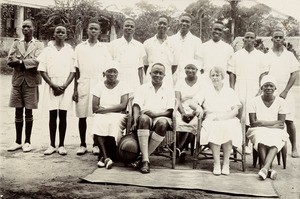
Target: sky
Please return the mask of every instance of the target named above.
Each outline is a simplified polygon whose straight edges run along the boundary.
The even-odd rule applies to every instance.
[[[263,3],[267,5],[272,8],[274,12],[291,16],[299,20],[300,22],[300,1],[298,0],[240,0],[240,5],[243,6],[249,7],[254,5],[258,3]],[[143,0],[155,5],[159,5],[163,7],[167,7],[171,5],[175,5],[174,6],[181,11],[182,11],[190,4],[197,1],[198,0]],[[127,1],[121,0],[99,0],[99,2],[102,2],[103,6],[106,7],[108,6],[108,9],[118,10],[119,9],[120,10],[125,7],[134,7],[134,4],[142,0],[125,0]],[[212,4],[213,4],[220,6],[229,3],[225,0],[210,0]]]

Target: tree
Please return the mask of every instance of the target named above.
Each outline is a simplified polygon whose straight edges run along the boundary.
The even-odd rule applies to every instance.
[[[67,29],[68,35],[68,39],[71,44],[75,46],[76,44],[80,43],[84,36],[83,30],[87,28],[88,22],[91,18],[97,18],[101,26],[102,35],[109,33],[111,25],[114,24],[118,31],[121,27],[121,23],[124,17],[122,14],[109,12],[105,10],[101,10],[102,5],[95,0],[55,0],[55,6],[44,9],[38,14],[39,18],[38,22],[41,28],[42,35],[44,36],[44,39],[51,39],[53,34],[54,27],[60,24],[64,25]]]
[[[136,4],[137,9],[128,8],[124,8],[122,11],[127,15],[135,19],[136,24],[136,28],[134,38],[143,43],[146,39],[148,39],[152,37],[156,34],[156,22],[158,17],[163,14],[170,16],[170,24],[172,25],[170,28],[169,35],[174,34],[173,30],[176,30],[176,19],[172,18],[171,16],[177,11],[175,7],[171,7],[165,10],[165,9],[160,6],[156,5],[154,5],[145,1],[141,1],[137,3]]]

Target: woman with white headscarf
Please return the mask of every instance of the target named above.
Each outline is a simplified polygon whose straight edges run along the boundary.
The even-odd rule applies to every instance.
[[[276,179],[277,174],[275,170],[270,169],[272,163],[277,153],[285,144],[289,137],[287,133],[284,129],[284,124],[285,118],[287,113],[285,100],[279,96],[275,96],[274,93],[276,89],[276,83],[274,77],[267,75],[262,78],[261,83],[261,89],[263,94],[254,98],[248,105],[248,109],[250,122],[250,128],[246,134],[246,135],[253,144],[255,149],[258,153],[263,165],[262,169],[258,173],[259,177],[264,180],[269,174],[271,179]]]
[[[185,63],[185,68],[186,77],[178,80],[175,86],[175,93],[178,105],[178,114],[176,114],[177,118],[177,138],[178,142],[177,147],[180,162],[184,161],[186,154],[184,150],[190,142],[193,134],[196,135],[197,125],[197,121],[196,112],[189,107],[190,103],[193,98],[201,89],[201,83],[200,79],[197,75],[198,69],[198,65],[196,60],[190,60]]]
[[[101,167],[111,168],[113,164],[111,157],[115,156],[110,152],[115,151],[112,147],[116,146],[108,146],[109,140],[113,139],[117,144],[122,135],[122,130],[126,129],[124,127],[126,114],[124,113],[128,102],[129,94],[129,90],[125,83],[118,80],[118,76],[119,66],[118,62],[113,61],[106,66],[105,75],[106,79],[102,82],[98,83],[91,91],[93,98],[93,112],[96,114],[93,118],[93,122],[92,133],[98,143],[97,143],[100,150],[98,166]]]

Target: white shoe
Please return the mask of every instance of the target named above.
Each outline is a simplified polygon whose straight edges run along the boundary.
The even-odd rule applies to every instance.
[[[248,146],[245,146],[245,154],[250,155],[252,152],[252,148]]]
[[[102,168],[105,167],[105,163],[103,161],[103,156],[98,162],[98,164],[97,162],[98,167]]]
[[[51,146],[47,147],[49,148],[44,152],[44,155],[50,155],[56,152],[56,148],[55,148]]]
[[[106,158],[105,161],[105,165],[106,169],[111,169],[114,163],[113,162],[110,158]]]
[[[92,153],[95,155],[97,155],[101,152],[100,151],[98,146],[94,146],[92,149]]]
[[[82,146],[81,145],[77,152],[77,155],[84,155],[87,151],[86,147]]]
[[[224,175],[229,175],[230,173],[230,169],[229,165],[223,165],[223,167],[221,173]]]
[[[214,164],[213,173],[215,175],[221,175],[221,168],[220,164],[216,165],[217,164]]]
[[[11,152],[22,148],[22,145],[17,143],[13,143],[7,150],[7,151]]]
[[[58,153],[61,155],[67,155],[67,152],[65,148],[63,147],[65,146],[62,146],[58,148]]]
[[[33,149],[32,148],[31,144],[27,143],[26,143],[22,146],[23,152],[29,152]]]

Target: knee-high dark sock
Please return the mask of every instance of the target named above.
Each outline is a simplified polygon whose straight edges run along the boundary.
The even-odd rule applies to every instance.
[[[86,118],[79,118],[79,131],[81,143],[80,146],[82,146],[86,147],[86,133],[87,125]]]
[[[56,134],[57,122],[56,124],[57,116],[57,110],[50,110],[49,113],[50,118],[49,119],[49,123],[50,139],[50,143],[52,147],[55,147],[55,140]]]
[[[33,120],[32,109],[25,109],[25,143],[29,143],[30,144],[31,135],[33,123]]]
[[[67,111],[65,110],[59,110],[59,141],[60,139],[59,143],[59,147],[64,146],[65,135],[66,133],[67,121],[66,117],[67,119]]]
[[[16,143],[21,144],[22,142],[22,137],[23,121],[23,108],[16,108],[15,111],[15,122],[16,138]]]

